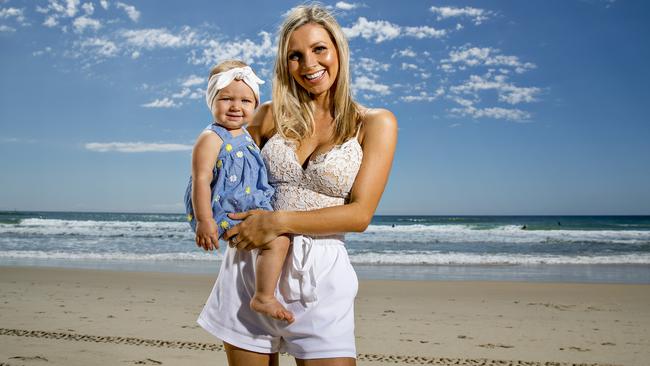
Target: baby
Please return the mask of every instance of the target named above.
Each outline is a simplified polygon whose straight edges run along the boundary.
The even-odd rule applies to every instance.
[[[191,227],[196,232],[196,244],[206,250],[218,249],[218,242],[226,230],[239,222],[229,218],[226,214],[257,209],[273,210],[269,202],[275,190],[268,183],[267,171],[257,146],[244,126],[252,120],[255,108],[259,105],[259,84],[263,84],[250,67],[241,61],[231,60],[220,63],[211,70],[206,93],[206,101],[215,121],[198,136],[192,155],[192,174],[185,195],[186,210]],[[249,305],[253,310],[290,323],[294,320],[293,314],[281,305],[274,295],[289,245],[289,237],[281,236],[259,248],[256,264],[256,291]]]

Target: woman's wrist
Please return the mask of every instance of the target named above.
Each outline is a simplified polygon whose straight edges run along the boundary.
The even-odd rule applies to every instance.
[[[273,211],[273,224],[279,234],[285,234],[290,233],[290,229],[288,225],[287,215],[287,211]]]

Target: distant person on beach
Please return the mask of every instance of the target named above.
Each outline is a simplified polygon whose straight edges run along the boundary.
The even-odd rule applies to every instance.
[[[272,102],[260,107],[248,129],[252,137],[262,148],[261,153],[268,170],[269,180],[275,191],[271,202],[274,210],[251,210],[231,215],[231,219],[244,221],[226,231],[224,238],[234,245],[226,248],[220,272],[211,294],[198,320],[199,325],[223,341],[230,366],[278,365],[280,352],[286,352],[296,358],[297,365],[356,365],[353,303],[358,289],[358,281],[344,245],[344,232],[363,232],[369,225],[387,182],[397,141],[397,123],[393,114],[387,110],[366,108],[355,102],[351,95],[348,42],[340,26],[324,7],[317,5],[302,5],[294,8],[287,14],[278,34],[278,49],[274,72]],[[277,291],[280,303],[293,314],[295,320],[291,323],[266,317],[244,305],[250,302],[255,279],[256,250],[284,234],[291,235],[292,242],[279,282]]]
[[[196,244],[206,250],[218,249],[218,241],[226,230],[240,222],[227,217],[228,213],[257,209],[273,210],[270,202],[274,189],[269,185],[266,168],[255,143],[243,126],[251,121],[256,107],[259,103],[259,84],[263,83],[248,65],[240,61],[231,60],[220,63],[211,70],[206,91],[206,101],[214,120],[198,137],[192,153],[192,174],[186,190],[185,200],[188,219],[194,232]],[[253,310],[280,320],[293,321],[293,315],[280,304],[274,295],[289,245],[289,237],[280,236],[257,249],[255,293],[250,302],[250,306]]]
[[[521,230],[526,230],[527,229],[527,225],[523,225],[521,228]]]

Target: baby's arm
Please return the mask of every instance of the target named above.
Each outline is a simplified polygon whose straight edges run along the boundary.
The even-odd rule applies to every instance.
[[[193,149],[192,158],[192,206],[194,211],[196,222],[196,244],[206,250],[218,249],[218,232],[217,225],[212,214],[212,208],[210,184],[213,178],[213,171],[222,143],[221,137],[210,131],[204,131],[199,136]]]

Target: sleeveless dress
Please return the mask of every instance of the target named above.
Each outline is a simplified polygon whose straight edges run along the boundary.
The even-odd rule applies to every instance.
[[[255,262],[257,251],[240,251],[227,247],[218,278],[202,312],[197,321],[206,330],[218,338],[237,347],[260,353],[286,352],[299,359],[331,358],[336,357],[356,357],[354,330],[354,301],[358,288],[358,281],[344,245],[344,234],[320,236],[294,235],[276,291],[276,296],[282,305],[294,314],[295,320],[292,324],[276,320],[253,311],[249,307],[250,300],[255,291]],[[276,191],[272,199],[273,209],[301,211],[317,209],[345,204],[361,164],[363,153],[356,136],[324,153],[314,156],[303,170],[295,152],[295,144],[277,134],[268,140],[261,153],[268,169],[269,180]]]
[[[241,221],[228,218],[227,214],[255,209],[261,209],[272,210],[271,200],[274,190],[269,184],[266,167],[260,153],[259,149],[245,128],[241,135],[233,136],[226,128],[214,123],[204,128],[217,134],[223,141],[213,172],[213,177],[210,185],[211,191],[212,213],[218,227],[218,234],[220,238],[226,230]],[[196,231],[196,222],[192,202],[192,179],[190,176],[185,195],[185,202],[187,218],[193,230]]]

